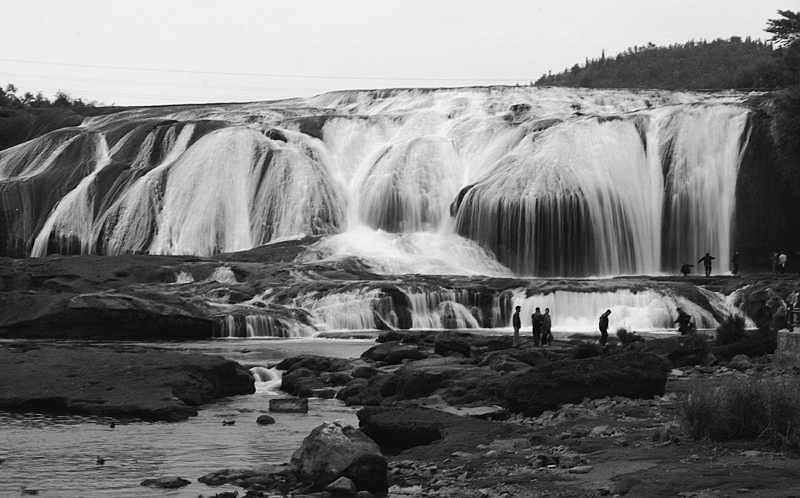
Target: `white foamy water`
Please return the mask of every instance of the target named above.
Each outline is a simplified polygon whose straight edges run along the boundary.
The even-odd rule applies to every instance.
[[[43,256],[53,251],[116,254],[136,252],[207,255],[240,250],[310,234],[330,237],[303,257],[305,261],[359,258],[380,273],[472,274],[534,276],[577,276],[657,273],[710,251],[722,261],[729,261],[738,167],[747,141],[747,108],[739,104],[744,95],[496,87],[440,90],[350,91],[279,102],[140,109],[89,119],[77,130],[55,132],[0,153],[0,180],[8,184],[9,201],[38,207],[9,226],[13,250],[32,244],[31,256]],[[46,185],[59,184],[50,199],[32,199]]]

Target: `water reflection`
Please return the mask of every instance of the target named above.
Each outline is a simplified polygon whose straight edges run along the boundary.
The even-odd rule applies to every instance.
[[[325,421],[338,419],[357,427],[356,410],[334,400],[310,399],[308,414],[270,413],[277,423],[265,426],[256,425],[257,416],[268,412],[269,399],[285,395],[276,391],[275,379],[257,383],[257,392],[252,395],[232,397],[204,407],[197,416],[180,423],[152,422],[94,417],[0,412],[0,459],[5,459],[0,466],[0,496],[18,496],[22,487],[39,490],[38,496],[67,498],[112,496],[121,498],[146,496],[195,497],[201,494],[208,496],[234,487],[209,487],[196,481],[201,475],[224,468],[252,468],[260,465],[287,463],[303,438]],[[232,341],[216,341],[204,343],[184,343],[171,346],[177,349],[198,350],[246,359],[250,363],[257,363],[256,358],[272,355],[262,352],[252,354],[243,350],[255,351],[250,344]],[[164,490],[140,487],[141,480],[174,475],[193,481],[190,485],[177,490]],[[340,357],[356,357],[372,344],[364,341],[359,344],[339,344]],[[303,353],[302,344],[283,345],[282,357]],[[309,347],[314,355],[319,349],[319,343]],[[99,455],[106,461],[102,466],[96,462]],[[235,421],[235,425],[223,425],[223,421]],[[267,346],[262,342],[257,349],[262,350]]]

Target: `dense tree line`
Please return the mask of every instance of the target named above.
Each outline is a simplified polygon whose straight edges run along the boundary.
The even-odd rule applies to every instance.
[[[59,90],[52,101],[45,97],[41,91],[34,94],[31,92],[25,92],[21,94],[14,84],[9,83],[4,89],[0,86],[0,108],[15,109],[35,109],[58,108],[76,108],[93,107],[97,105],[95,101],[87,102],[79,98],[74,99],[66,92]]]
[[[777,145],[778,163],[783,175],[791,184],[796,193],[796,197],[800,198],[800,12],[778,11],[782,18],[769,20],[766,31],[772,33],[772,40],[776,47],[776,59],[786,84],[785,88],[775,93],[774,103],[774,137]]]
[[[728,40],[694,41],[662,47],[649,43],[644,46],[635,46],[612,58],[606,58],[604,52],[599,59],[588,59],[582,67],[577,64],[561,73],[544,75],[536,81],[535,85],[599,88],[654,88],[672,90],[779,88],[786,85],[785,76],[775,58],[772,44],[748,38],[732,37]]]

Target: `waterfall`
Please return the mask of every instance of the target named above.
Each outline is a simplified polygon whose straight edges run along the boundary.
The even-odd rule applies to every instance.
[[[681,308],[692,316],[698,328],[713,329],[720,325],[712,313],[686,298],[667,291],[659,292],[648,290],[635,293],[629,290],[620,290],[612,292],[588,292],[558,291],[546,294],[536,294],[527,296],[524,288],[513,292],[512,307],[521,306],[522,327],[531,330],[531,317],[537,306],[543,314],[546,308],[550,309],[553,330],[575,332],[599,332],[598,325],[599,316],[607,309],[611,309],[610,322],[610,332],[623,327],[630,332],[650,330],[676,330],[675,320],[677,316],[676,308]],[[703,294],[713,309],[724,318],[741,312],[728,302],[723,295],[704,290]],[[511,327],[510,318],[504,326]]]
[[[726,262],[731,254],[736,177],[743,149],[748,111],[737,96],[587,90],[491,87],[464,89],[335,92],[315,97],[277,102],[135,109],[88,119],[78,128],[55,131],[0,153],[0,241],[4,254],[42,256],[52,252],[116,254],[214,255],[307,235],[325,236],[300,261],[358,259],[378,273],[476,274],[499,276],[584,276],[674,272],[682,260],[696,261],[705,251]]]

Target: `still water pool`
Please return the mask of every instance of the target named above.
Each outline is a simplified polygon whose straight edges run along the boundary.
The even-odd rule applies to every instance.
[[[226,490],[235,490],[232,486],[210,487],[197,482],[198,478],[210,472],[225,468],[251,468],[263,464],[287,463],[305,436],[324,421],[341,420],[357,427],[356,408],[346,407],[337,400],[310,399],[308,414],[270,413],[277,423],[261,427],[255,423],[258,416],[268,412],[269,399],[286,396],[278,391],[279,378],[277,374],[272,379],[258,382],[256,394],[229,398],[204,406],[198,415],[180,423],[120,421],[111,429],[111,418],[68,416],[0,412],[0,497],[20,496],[22,489],[38,490],[38,496],[71,498],[78,497],[187,497],[210,496]],[[281,359],[304,353],[355,359],[375,343],[370,339],[287,339],[282,340],[223,340],[196,342],[157,343],[159,347],[221,355],[250,367],[269,367]],[[191,481],[190,485],[177,490],[163,490],[139,486],[143,479],[175,475]],[[104,458],[104,465],[97,464],[97,456]],[[223,425],[223,421],[235,421],[235,425]]]

